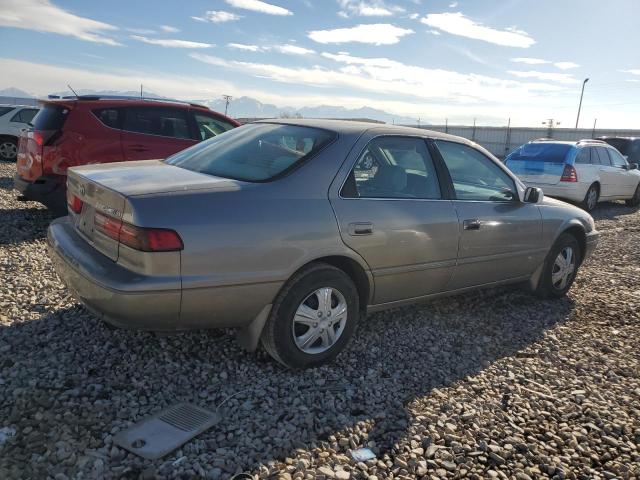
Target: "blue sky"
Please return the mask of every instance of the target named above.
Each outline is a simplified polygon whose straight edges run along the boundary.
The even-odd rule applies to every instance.
[[[0,0],[0,88],[13,86],[37,95],[66,89],[67,82],[77,89],[137,90],[142,82],[149,91],[176,98],[212,99],[224,94],[251,96],[263,102],[296,108],[326,104],[353,108],[368,106],[431,123],[456,123],[505,124],[510,116],[513,125],[534,126],[551,117],[562,122],[561,126],[573,126],[583,79],[588,78],[580,124],[590,128],[597,117],[599,127],[640,128],[640,29],[640,0],[396,0],[220,0],[169,2],[135,0],[100,2],[60,0]]]

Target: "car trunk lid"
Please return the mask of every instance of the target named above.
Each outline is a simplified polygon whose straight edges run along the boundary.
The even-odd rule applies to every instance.
[[[97,230],[95,224],[96,212],[121,221],[125,206],[125,196],[95,181],[72,168],[68,172],[67,187],[67,195],[70,206],[69,213],[75,227],[84,238],[95,248],[106,256],[115,261],[118,259],[119,247],[119,242]],[[75,209],[71,206],[76,201]]]

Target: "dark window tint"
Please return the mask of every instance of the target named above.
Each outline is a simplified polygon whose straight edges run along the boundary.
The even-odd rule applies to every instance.
[[[606,152],[607,149],[603,147],[594,147],[595,152],[596,151],[600,161],[600,165],[606,166],[610,166],[611,164],[607,151]]]
[[[587,147],[585,148],[580,148],[576,156],[575,163],[578,164],[590,164],[591,162],[591,149]]]
[[[627,162],[623,156],[616,150],[610,148],[606,148],[607,152],[609,155],[611,162],[612,166],[623,168],[627,166]]]
[[[628,156],[633,142],[629,139],[621,138],[609,138],[604,141],[611,145],[624,155]]]
[[[10,121],[13,122],[26,123],[30,123],[38,112],[38,109],[22,109],[12,117]]]
[[[60,130],[62,127],[67,117],[69,110],[63,106],[50,104],[46,104],[37,114],[34,118],[32,122],[36,130],[48,131],[51,130]]]
[[[521,160],[541,162],[564,163],[567,152],[573,147],[569,144],[551,143],[527,143],[518,148],[507,157],[507,160]]]
[[[193,112],[198,131],[198,140],[205,140],[213,137],[232,129],[234,126],[227,122],[206,114]]]
[[[0,116],[3,116],[8,113],[15,109],[13,108],[15,107],[0,107]]]
[[[94,115],[99,119],[101,123],[111,128],[120,129],[120,112],[123,110],[112,108],[101,109],[93,110]]]
[[[492,160],[476,149],[463,144],[444,141],[436,141],[437,146],[443,158],[452,179],[457,200],[494,201],[510,201],[516,198],[516,188],[513,179]]]
[[[434,164],[423,139],[403,137],[379,137],[370,142],[360,156],[341,193],[343,197],[376,198],[402,198],[441,199],[441,194],[439,184]]]
[[[318,152],[335,138],[335,133],[313,128],[289,125],[255,123],[234,129],[184,150],[166,160],[168,164],[207,174],[246,181],[266,181],[285,174]]]
[[[168,108],[160,107],[132,107],[125,109],[123,125],[123,130],[138,133],[168,137],[187,139],[191,138],[189,131],[187,119],[187,111],[183,109]]]

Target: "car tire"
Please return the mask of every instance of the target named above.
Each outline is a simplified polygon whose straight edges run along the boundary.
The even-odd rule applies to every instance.
[[[599,198],[599,189],[596,184],[592,184],[589,188],[581,205],[581,206],[585,211],[590,212],[594,210],[597,205]]]
[[[285,285],[277,296],[261,336],[261,343],[267,352],[276,360],[287,367],[295,369],[316,367],[331,361],[344,349],[354,331],[360,314],[358,290],[349,276],[341,270],[330,265],[322,263],[314,263],[297,272]],[[340,314],[343,308],[345,313]]]
[[[639,184],[636,189],[633,197],[632,198],[625,201],[625,204],[630,207],[638,207],[640,204],[640,184]]]
[[[535,292],[538,297],[546,299],[551,299],[564,297],[571,287],[575,279],[581,263],[582,255],[580,246],[576,238],[570,234],[564,232],[556,241],[547,255],[539,282]],[[569,264],[565,264],[568,258]]]
[[[17,146],[18,148],[17,140],[9,137],[0,138],[0,160],[7,161],[16,161],[17,157]]]

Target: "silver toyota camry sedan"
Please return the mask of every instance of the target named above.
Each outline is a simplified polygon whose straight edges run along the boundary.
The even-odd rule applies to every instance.
[[[333,359],[346,345],[358,324],[366,329],[365,313],[482,287],[521,282],[541,297],[554,298],[566,295],[582,262],[596,246],[598,236],[591,215],[573,206],[544,197],[539,189],[527,188],[488,151],[464,139],[426,130],[384,125],[324,120],[282,120],[247,124],[187,149],[167,159],[72,167],[68,176],[69,215],[52,223],[48,232],[49,251],[59,275],[81,302],[109,323],[121,327],[165,331],[239,326],[238,342],[251,351],[260,343],[278,361],[289,367],[313,367]]]

